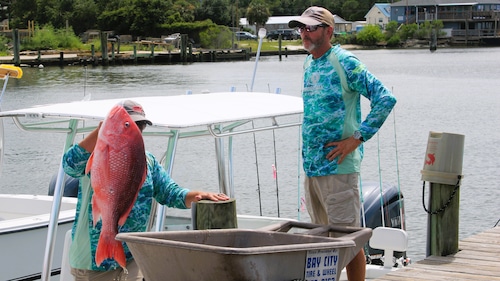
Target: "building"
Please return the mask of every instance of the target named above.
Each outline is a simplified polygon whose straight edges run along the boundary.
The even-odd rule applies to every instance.
[[[439,20],[443,22],[444,28],[451,30],[452,43],[466,43],[464,44],[494,41],[500,41],[500,0],[480,0],[476,2],[472,2],[469,0],[404,0],[391,4],[391,20],[396,21],[400,24],[422,23],[428,21]]]
[[[366,22],[366,24],[377,25],[378,25],[383,29],[385,29],[385,26],[389,23],[391,15],[391,5],[387,3],[377,3],[373,5],[373,6],[368,12],[365,16]]]

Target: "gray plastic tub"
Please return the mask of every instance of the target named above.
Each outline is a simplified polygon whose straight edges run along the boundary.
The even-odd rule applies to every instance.
[[[367,241],[371,235],[371,229],[357,228],[350,228],[343,237],[333,238],[303,234],[295,234],[277,231],[263,230],[223,229],[136,233],[121,233],[116,236],[118,240],[126,242],[133,254],[147,281],[174,280],[293,280],[313,280],[312,276],[318,277],[318,273],[337,281],[341,271]]]

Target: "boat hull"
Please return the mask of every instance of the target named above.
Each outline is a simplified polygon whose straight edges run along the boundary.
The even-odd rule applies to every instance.
[[[49,221],[52,204],[52,196],[30,195],[8,195],[0,194],[0,263],[2,280],[34,280],[40,278],[43,268]],[[57,272],[61,269],[62,256],[64,245],[65,233],[72,228],[75,213],[76,203],[76,198],[63,198],[58,224],[53,257],[51,271]]]

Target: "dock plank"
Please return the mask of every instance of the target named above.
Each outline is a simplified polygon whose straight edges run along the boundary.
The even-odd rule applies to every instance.
[[[430,256],[424,259],[399,270],[395,271],[375,280],[380,281],[392,281],[396,280],[400,281],[415,280],[415,281],[424,280],[432,281],[437,280],[451,280],[466,281],[479,280],[500,281],[500,226],[498,226],[464,239],[459,242],[459,251],[455,254],[443,257],[439,256]]]

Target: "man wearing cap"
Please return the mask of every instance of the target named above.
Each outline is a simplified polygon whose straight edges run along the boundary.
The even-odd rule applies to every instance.
[[[90,185],[90,177],[84,174],[87,162],[96,144],[101,123],[97,128],[81,141],[73,146],[63,156],[63,168],[68,175],[79,178],[78,200],[74,224],[72,231],[72,244],[70,248],[70,260],[71,272],[76,281],[84,280],[91,281],[103,280],[101,281],[115,280],[142,281],[143,277],[126,244],[124,245],[127,264],[125,272],[114,259],[106,259],[97,267],[95,260],[95,253],[101,230],[101,224],[93,226],[91,206],[92,189]],[[120,227],[120,232],[147,232],[153,204],[153,199],[159,203],[171,207],[183,209],[190,208],[192,202],[207,199],[215,201],[230,199],[225,194],[196,191],[192,191],[181,187],[171,179],[163,167],[150,152],[146,151],[147,167],[147,176],[130,213],[124,225]],[[153,124],[147,118],[141,105],[131,100],[127,100],[121,103],[142,132],[147,126]]]
[[[304,78],[302,94],[304,105],[304,115],[302,127],[303,148],[302,146],[303,166],[306,174],[305,183],[305,195],[307,208],[313,223],[343,226],[360,226],[359,174],[363,150],[363,143],[375,135],[390,113],[396,102],[395,97],[353,54],[343,49],[338,45],[332,47],[331,40],[334,30],[334,17],[330,11],[321,7],[310,7],[298,18],[289,22],[289,27],[299,29],[304,48],[310,53],[304,64]],[[366,266],[364,251],[362,249],[347,266],[347,274],[350,281],[364,281]],[[360,95],[370,100],[371,110],[361,123]]]

